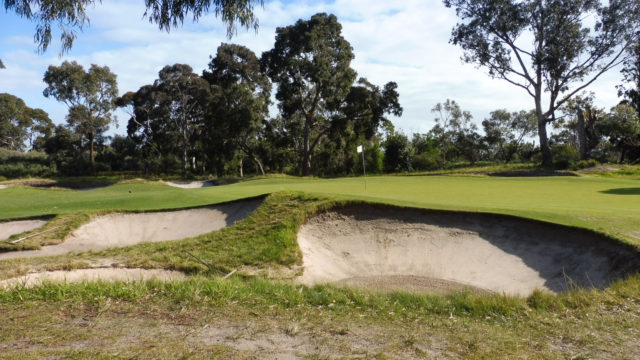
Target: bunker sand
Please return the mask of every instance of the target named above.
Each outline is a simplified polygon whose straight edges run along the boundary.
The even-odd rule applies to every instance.
[[[298,232],[298,241],[303,254],[304,272],[299,281],[305,284],[333,283],[372,288],[379,290],[401,290],[438,293],[456,291],[468,287],[475,291],[487,291],[527,296],[537,288],[553,292],[561,292],[574,286],[604,288],[617,279],[640,270],[640,257],[636,250],[595,233],[579,229],[499,215],[429,211],[359,204],[314,216]]]
[[[251,213],[262,203],[262,199],[252,199],[200,208],[184,210],[133,214],[112,214],[98,217],[77,229],[59,245],[46,246],[39,250],[20,251],[1,253],[0,260],[14,258],[60,255],[71,252],[80,252],[132,245],[143,242],[153,242],[184,239],[217,230],[229,226],[246,217]]]
[[[164,183],[170,186],[175,187],[186,189],[200,188],[213,186],[213,183],[210,181],[164,181]]]
[[[0,225],[0,241],[8,239],[11,235],[18,234],[28,231],[33,230],[42,226],[48,222],[45,220],[19,220],[15,221],[1,222]]]

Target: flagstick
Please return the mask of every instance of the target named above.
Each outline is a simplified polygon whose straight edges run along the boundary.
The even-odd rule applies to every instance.
[[[357,151],[361,153],[362,155],[363,173],[364,179],[364,183],[365,191],[367,190],[366,179],[366,172],[365,163],[363,146],[361,145],[357,147]]]

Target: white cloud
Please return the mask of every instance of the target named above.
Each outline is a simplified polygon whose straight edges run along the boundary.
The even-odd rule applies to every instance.
[[[0,71],[0,92],[11,92],[23,98],[31,106],[44,108],[59,122],[63,122],[66,109],[55,101],[42,98],[42,76],[48,64],[59,64],[64,60],[75,60],[87,67],[91,64],[106,65],[117,74],[121,93],[136,89],[153,81],[163,66],[176,63],[187,63],[199,74],[205,67],[221,42],[234,42],[248,47],[259,55],[273,46],[276,27],[289,25],[301,18],[306,19],[318,12],[335,13],[343,27],[343,35],[354,47],[355,59],[352,64],[358,74],[381,86],[388,81],[397,81],[404,114],[401,118],[393,120],[397,127],[407,132],[417,131],[426,132],[433,126],[431,107],[449,98],[456,100],[463,109],[471,111],[478,123],[493,110],[503,108],[513,111],[533,108],[533,101],[524,91],[503,81],[491,79],[483,71],[460,61],[461,50],[449,43],[450,32],[457,20],[453,10],[445,8],[440,1],[407,0],[403,1],[336,0],[331,3],[304,1],[291,2],[271,1],[256,10],[261,25],[258,33],[240,28],[232,40],[226,37],[226,26],[212,14],[204,16],[195,24],[186,18],[184,26],[174,29],[169,33],[159,31],[157,25],[149,23],[143,16],[145,10],[143,1],[116,0],[101,3],[89,10],[90,26],[80,33],[72,50],[62,58],[56,57],[60,46],[55,40],[47,54],[36,55],[31,33],[0,38],[0,57],[8,68]],[[608,107],[618,102],[614,86],[621,80],[618,71],[612,70],[588,89],[596,93],[598,104]],[[119,119],[126,119],[126,115],[120,113]],[[126,127],[122,126],[117,132],[122,133]]]

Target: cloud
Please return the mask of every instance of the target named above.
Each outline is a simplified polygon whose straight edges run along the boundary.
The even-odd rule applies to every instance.
[[[258,32],[239,28],[233,39],[226,38],[226,26],[213,14],[203,16],[197,24],[187,18],[183,26],[173,29],[170,33],[159,31],[157,25],[149,23],[143,16],[145,9],[143,1],[114,0],[98,4],[89,10],[90,25],[79,34],[73,49],[60,59],[57,55],[59,44],[55,41],[45,55],[36,55],[32,38],[35,26],[28,26],[30,33],[0,37],[0,57],[8,68],[0,71],[0,92],[11,92],[23,98],[30,106],[41,107],[52,113],[57,122],[63,122],[67,110],[53,100],[42,98],[42,75],[49,64],[59,64],[64,60],[76,60],[87,68],[90,64],[107,65],[117,75],[121,94],[153,82],[162,66],[178,63],[187,63],[199,74],[205,67],[221,42],[232,42],[247,46],[259,55],[273,46],[276,28],[292,24],[300,18],[306,19],[318,12],[334,13],[343,26],[343,35],[353,46],[355,57],[352,65],[359,75],[380,86],[389,81],[397,82],[404,113],[401,118],[394,119],[395,126],[407,132],[427,132],[433,125],[433,117],[429,109],[448,98],[456,100],[464,110],[470,110],[478,124],[493,110],[503,108],[512,111],[533,108],[533,101],[524,91],[500,80],[492,79],[482,70],[461,62],[461,50],[449,43],[450,33],[457,20],[454,11],[446,8],[438,1],[409,0],[405,1],[336,0],[331,2],[293,1],[270,1],[255,10],[261,24]],[[621,82],[618,70],[612,70],[588,89],[594,91],[599,105],[609,107],[618,102],[614,84]],[[11,13],[0,16],[18,22]],[[125,113],[119,113],[119,119],[126,119]],[[121,126],[117,132],[122,133],[125,127]]]

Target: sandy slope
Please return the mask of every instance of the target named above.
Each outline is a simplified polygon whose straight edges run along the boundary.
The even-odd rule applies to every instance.
[[[19,220],[15,221],[1,222],[0,225],[0,240],[4,240],[15,234],[17,234],[35,229],[40,227],[44,225],[47,221],[43,220]]]
[[[80,227],[69,236],[59,245],[46,246],[39,250],[0,253],[0,260],[13,258],[57,255],[72,252],[77,252],[127,246],[143,242],[151,242],[182,239],[195,236],[217,230],[230,225],[246,217],[258,207],[262,201],[254,199],[194,209],[175,211],[132,214],[113,214],[99,217]]]
[[[55,271],[35,273],[28,274],[20,277],[0,281],[0,288],[9,288],[17,286],[33,287],[45,281],[52,282],[67,282],[90,281],[102,280],[105,281],[117,281],[115,280],[130,281],[147,280],[151,279],[166,280],[183,279],[185,275],[180,272],[156,269],[138,269],[116,268],[96,268],[92,269],[81,269],[69,271]]]
[[[335,282],[385,289],[403,289],[421,291],[433,289],[438,292],[460,289],[464,285],[485,290],[514,294],[527,295],[537,288],[558,292],[567,289],[569,279],[581,286],[605,287],[615,278],[640,269],[639,255],[594,233],[559,226],[492,215],[432,212],[386,207],[354,206],[316,216],[302,226],[298,234],[298,241],[302,251],[305,270],[300,281],[307,284]]]

